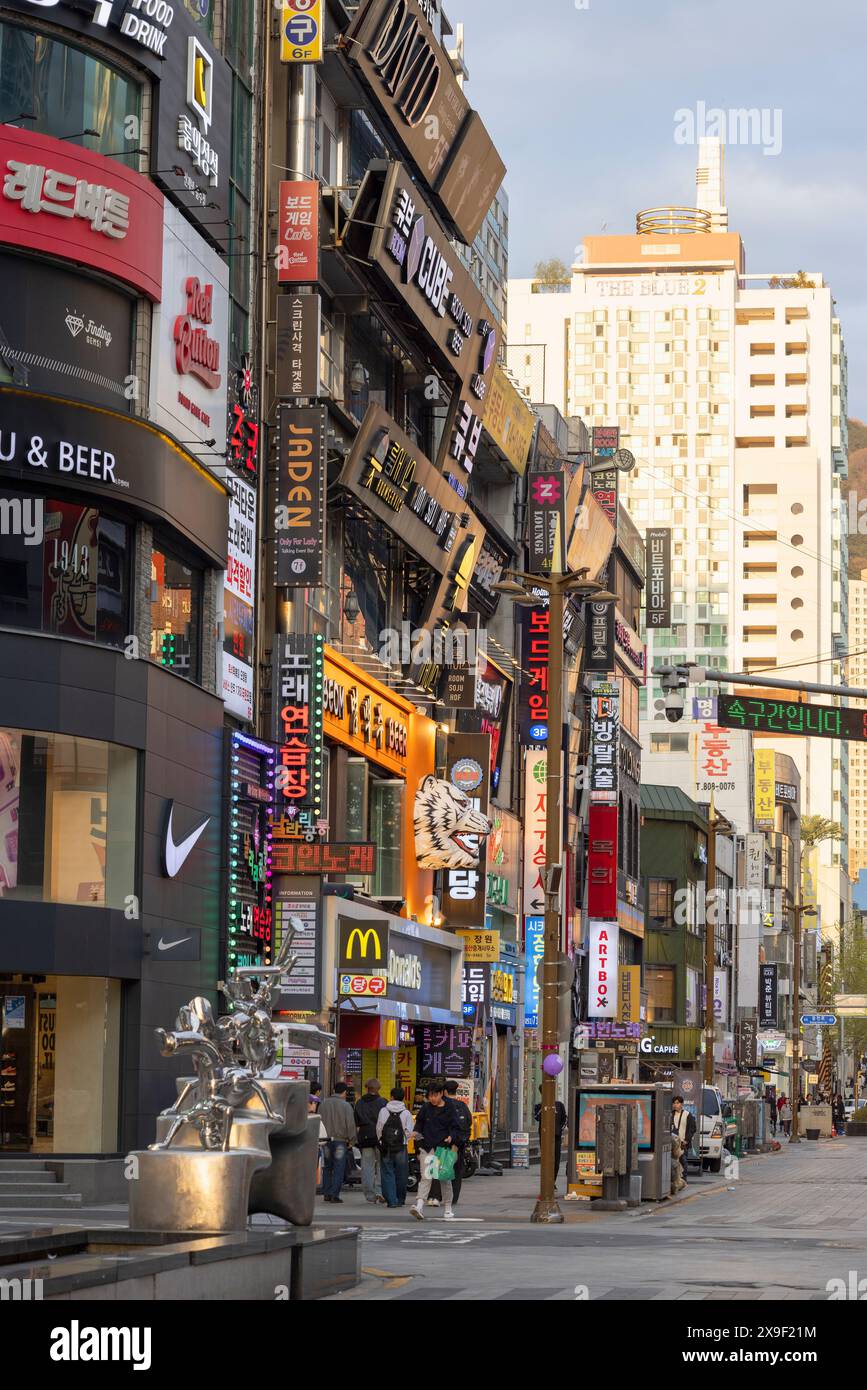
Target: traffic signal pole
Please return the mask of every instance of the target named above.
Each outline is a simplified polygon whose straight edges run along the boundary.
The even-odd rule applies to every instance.
[[[719,684],[752,686],[784,690],[788,692],[823,694],[867,700],[867,689],[838,685],[782,680],[739,673],[723,672],[694,665],[675,667],[668,665],[659,665],[652,668],[652,675],[662,677],[673,676],[679,673],[686,676],[683,685],[715,682]]]

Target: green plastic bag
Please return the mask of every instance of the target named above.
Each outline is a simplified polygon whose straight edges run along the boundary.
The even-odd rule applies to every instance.
[[[436,1165],[437,1169],[436,1176],[439,1180],[451,1182],[455,1176],[456,1156],[453,1149],[443,1146],[438,1146],[435,1151]]]

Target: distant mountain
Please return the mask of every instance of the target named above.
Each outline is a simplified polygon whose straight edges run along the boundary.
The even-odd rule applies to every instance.
[[[848,480],[844,485],[844,500],[848,503],[848,494],[855,494],[855,516],[859,515],[857,508],[858,503],[867,500],[867,424],[854,418],[849,418],[849,473]],[[861,579],[861,569],[867,569],[867,535],[853,534],[849,532],[849,578]],[[867,511],[859,514],[867,518]]]

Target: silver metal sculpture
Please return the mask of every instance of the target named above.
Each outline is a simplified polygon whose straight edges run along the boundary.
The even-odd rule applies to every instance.
[[[297,962],[290,949],[301,922],[290,917],[288,931],[272,967],[243,967],[217,986],[228,1001],[229,1012],[215,1019],[210,1000],[198,995],[179,1009],[174,1031],[155,1030],[162,1056],[189,1055],[196,1075],[179,1079],[177,1100],[157,1117],[157,1141],[135,1155],[139,1177],[131,1184],[130,1221],[132,1229],[225,1232],[245,1229],[249,1213],[264,1211],[299,1225],[310,1225],[314,1212],[319,1120],[307,1114],[307,1084],[280,1077],[277,1061],[278,1034],[270,1020],[275,996]],[[296,1029],[302,1042],[332,1050],[334,1037],[306,1024]]]

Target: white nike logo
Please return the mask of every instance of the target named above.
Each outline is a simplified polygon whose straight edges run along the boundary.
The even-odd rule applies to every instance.
[[[158,944],[158,950],[163,951],[170,950],[188,941],[192,940],[192,936],[191,937],[183,938],[167,943],[161,938]]]
[[[210,822],[210,817],[206,818],[194,831],[178,844],[174,843],[172,824],[174,802],[170,808],[165,834],[164,849],[165,873],[170,878],[174,878],[179,872],[207,826]]]

